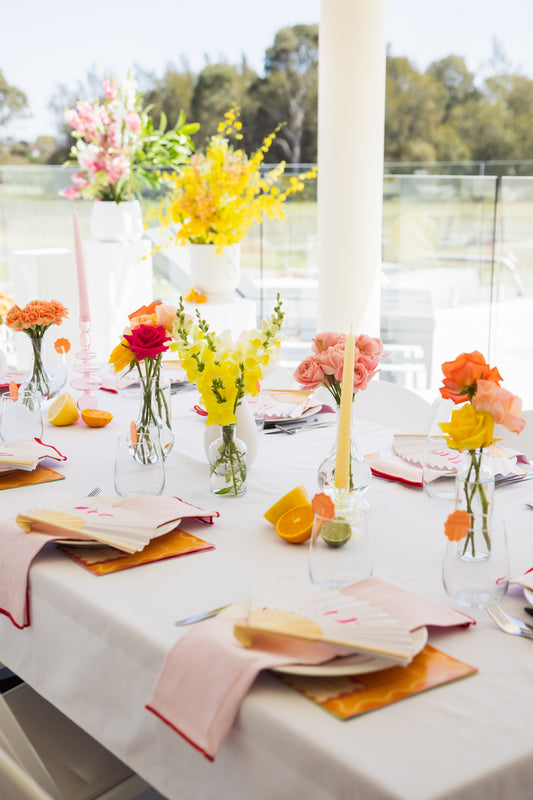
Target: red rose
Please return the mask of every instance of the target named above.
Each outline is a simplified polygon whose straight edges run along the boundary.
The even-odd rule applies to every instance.
[[[163,326],[156,326],[141,324],[140,326],[132,330],[131,334],[124,336],[128,344],[136,359],[140,361],[146,358],[154,358],[158,355],[168,350],[168,346],[166,342],[171,340]]]

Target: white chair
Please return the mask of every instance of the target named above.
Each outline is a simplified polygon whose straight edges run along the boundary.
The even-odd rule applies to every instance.
[[[125,765],[34,691],[26,684],[22,684],[0,696],[0,800],[131,800],[149,786]]]
[[[410,433],[427,433],[430,421],[431,407],[428,402],[415,392],[397,384],[373,378],[365,390],[357,393],[355,400],[356,415],[358,419],[379,423],[395,429],[399,432]]]

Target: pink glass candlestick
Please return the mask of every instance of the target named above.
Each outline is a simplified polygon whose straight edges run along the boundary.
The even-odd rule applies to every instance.
[[[80,339],[82,350],[74,356],[77,362],[74,366],[74,370],[82,375],[71,382],[72,387],[83,392],[83,394],[78,400],[78,407],[81,409],[98,407],[98,400],[96,394],[92,394],[92,390],[98,390],[102,383],[102,378],[93,374],[98,370],[98,366],[95,352],[91,350],[91,342],[90,333],[91,325],[90,320],[85,320],[80,317]]]

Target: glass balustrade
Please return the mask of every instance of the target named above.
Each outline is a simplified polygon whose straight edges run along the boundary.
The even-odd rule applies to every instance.
[[[528,328],[533,300],[533,238],[530,221],[533,216],[533,177],[526,176],[531,170],[514,165],[516,175],[495,176],[486,165],[476,164],[438,170],[439,165],[418,165],[412,174],[404,174],[401,165],[386,166],[383,188],[383,246],[381,306],[381,334],[389,355],[382,363],[382,376],[434,397],[441,379],[440,364],[465,350],[478,349],[501,367],[507,387],[524,398],[525,407],[533,407],[533,378],[528,367],[532,353]],[[270,313],[278,290],[283,297],[286,319],[283,359],[287,365],[296,365],[310,350],[310,341],[316,330],[318,287],[318,250],[316,182],[309,182],[303,193],[286,202],[286,218],[257,225],[249,233],[241,245],[242,277],[238,292],[255,305],[257,319]],[[0,289],[11,286],[13,254],[23,250],[73,249],[72,203],[57,196],[60,189],[70,185],[70,168],[33,166],[0,166]],[[186,246],[167,245],[168,234],[162,235],[156,221],[149,221],[146,235],[165,246],[153,253],[154,296],[171,302],[190,287]],[[77,201],[82,238],[89,238],[90,201]],[[148,195],[141,200],[145,219],[160,199]],[[303,171],[302,165],[290,165],[286,174]]]

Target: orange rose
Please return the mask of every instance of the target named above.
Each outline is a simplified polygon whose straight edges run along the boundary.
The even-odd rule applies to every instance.
[[[454,403],[462,403],[471,399],[476,389],[476,382],[481,379],[498,384],[502,379],[496,367],[491,368],[481,353],[477,351],[469,353],[463,353],[451,362],[443,362],[442,369],[445,377],[440,391],[443,398],[452,399]]]
[[[160,301],[154,301],[148,306],[141,306],[140,308],[128,315],[130,320],[132,320],[135,318],[143,316],[150,316],[154,315],[156,307]]]

